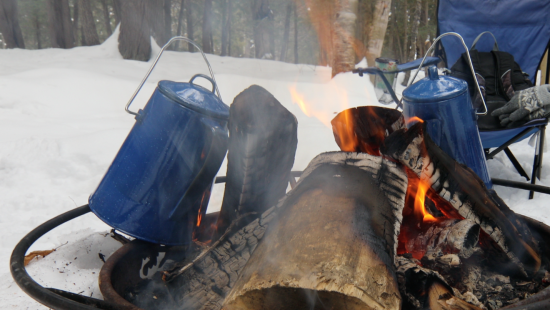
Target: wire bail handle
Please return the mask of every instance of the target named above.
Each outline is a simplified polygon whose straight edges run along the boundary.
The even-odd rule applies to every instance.
[[[213,71],[204,53],[200,47],[193,41],[185,37],[181,36],[177,36],[171,38],[162,48],[153,63],[137,88],[126,105],[125,110],[128,113],[137,116],[140,114],[129,110],[129,108],[135,98],[148,78],[158,62],[161,56],[165,50],[169,45],[175,41],[184,41],[189,43],[196,47],[200,52],[202,54],[203,58],[206,63],[210,73],[212,80],[206,76],[202,75],[195,75],[192,79],[192,81],[195,77],[200,76],[204,77],[211,81],[213,85],[213,93],[215,89],[217,97],[221,100],[221,96],[214,75]]]
[[[451,35],[458,37],[466,51],[468,62],[473,78],[475,82],[476,88],[479,93],[482,100],[485,111],[483,112],[477,112],[476,110],[476,115],[487,115],[488,111],[485,99],[482,93],[478,82],[476,77],[468,47],[466,45],[461,35],[455,32],[448,32],[443,34],[442,34],[434,40],[434,41],[424,56],[421,63],[419,67],[416,71],[413,77],[409,82],[407,86],[409,86],[413,83],[424,63],[426,58],[434,48],[437,42],[441,39],[446,36]]]

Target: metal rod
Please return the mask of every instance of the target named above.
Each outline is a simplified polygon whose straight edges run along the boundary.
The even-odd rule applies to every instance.
[[[424,56],[420,65],[415,73],[413,77],[409,82],[407,86],[410,86],[414,81],[424,63],[426,58],[434,48],[437,42],[443,38],[443,37],[451,35],[459,38],[466,51],[468,57],[468,61],[477,90],[482,100],[485,109],[484,113],[476,112],[477,115],[487,115],[488,111],[485,99],[482,94],[481,89],[477,80],[473,66],[468,48],[463,39],[458,33],[454,32],[449,32],[443,34],[436,38]]]
[[[539,185],[521,182],[501,179],[493,178],[491,180],[494,185],[498,185],[502,186],[515,188],[542,193],[546,194],[550,194],[550,187]]]
[[[125,108],[126,112],[133,115],[138,116],[138,113],[130,111],[129,108],[131,104],[152,72],[160,58],[163,53],[168,46],[175,41],[184,41],[189,43],[195,46],[199,50],[203,57],[206,63],[209,70],[211,76],[215,83],[214,84],[217,96],[223,101],[220,94],[214,75],[213,71],[204,53],[200,47],[193,41],[185,37],[181,36],[177,36],[172,38],[164,45],[151,66],[139,85],[129,100]]]

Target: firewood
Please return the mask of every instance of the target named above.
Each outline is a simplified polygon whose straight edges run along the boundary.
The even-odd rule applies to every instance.
[[[394,274],[394,256],[407,182],[406,174],[392,162],[381,158],[362,153],[331,152],[322,154],[315,158],[304,172],[296,187],[289,193],[280,207],[277,218],[270,225],[265,235],[243,270],[240,277],[226,299],[223,309],[400,309],[401,300]]]
[[[230,108],[228,160],[227,179],[223,201],[217,226],[217,237],[223,234],[228,226],[241,214],[252,212],[256,212],[260,214],[277,203],[277,201],[285,195],[288,184],[297,146],[297,120],[294,115],[281,105],[274,96],[260,86],[253,85],[236,96]]]
[[[533,275],[540,269],[541,261],[537,247],[537,243],[530,233],[527,227],[494,192],[487,189],[481,179],[468,167],[457,162],[439,148],[430,138],[422,123],[417,123],[408,130],[400,130],[393,133],[385,140],[385,144],[381,149],[382,153],[397,160],[410,169],[422,180],[427,181],[436,192],[453,206],[460,215],[479,224],[484,233],[493,241],[493,245],[511,261],[517,272],[525,276]]]
[[[387,136],[397,130],[405,127],[404,117],[398,110],[373,106],[364,106],[362,107],[350,108],[338,114],[331,122],[335,139],[336,142],[342,151],[349,152],[363,152],[373,155],[380,156],[379,149]]]
[[[400,256],[396,260],[397,275],[400,291],[404,296],[406,308],[410,308],[419,310],[423,309],[440,310],[475,310],[479,308],[456,297],[452,289],[438,272],[420,266],[418,261]]]

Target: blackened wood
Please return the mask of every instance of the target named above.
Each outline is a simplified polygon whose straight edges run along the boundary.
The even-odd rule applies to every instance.
[[[265,89],[257,85],[253,85],[238,95],[234,100],[230,108],[229,130],[230,136],[229,141],[227,179],[218,225],[218,236],[222,234],[232,221],[242,214],[252,212],[261,213],[275,204],[285,195],[290,176],[290,172],[293,165],[297,144],[297,119],[285,108]]]
[[[120,52],[124,59],[129,59],[145,61],[149,60],[151,53],[151,42],[150,38],[151,34],[150,28],[148,23],[147,4],[147,0],[135,0],[131,1],[121,1],[121,15],[120,34],[118,40],[119,44],[118,47]]]
[[[221,309],[225,296],[235,284],[243,268],[256,248],[258,243],[262,239],[269,224],[274,219],[274,212],[277,212],[277,207],[272,207],[247,225],[234,233],[226,240],[222,242],[182,274],[166,284],[176,304],[182,309],[205,310],[217,310]],[[195,255],[190,255],[188,260],[179,263],[176,269],[187,264],[187,262],[192,261],[196,255],[202,252],[202,248],[195,246]]]
[[[418,261],[399,256],[396,261],[397,275],[400,291],[404,299],[403,309],[412,309],[421,310],[425,309],[438,310],[474,310],[481,309],[456,297],[452,289],[441,275],[437,272],[420,266]]]
[[[0,3],[0,31],[4,39],[7,48],[25,48],[21,30],[19,23],[18,14],[17,4],[16,0],[2,0]]]
[[[83,39],[84,45],[89,46],[97,45],[100,43],[95,23],[95,19],[93,14],[90,1],[86,0],[79,0],[79,10],[80,19],[82,27]]]
[[[399,130],[390,135],[386,140],[381,152],[399,161],[419,176],[421,180],[428,182],[435,191],[455,208],[462,217],[475,221],[481,228],[516,267],[516,271],[525,276],[533,275],[539,270],[541,261],[538,251],[537,241],[531,235],[528,228],[521,220],[494,192],[487,189],[482,181],[470,168],[455,161],[435,144],[428,135],[423,123],[417,123],[408,130]]]
[[[397,110],[380,107],[370,106],[364,106],[355,108],[348,109],[340,113],[331,121],[333,132],[336,142],[342,151],[349,152],[362,152],[379,156],[379,149],[384,143],[385,138],[392,133],[397,130],[405,128],[405,124],[403,114]]]
[[[319,155],[309,164],[297,185],[278,206],[278,216],[270,225],[263,239],[243,270],[240,278],[225,301],[224,309],[400,309],[401,303],[394,272],[394,258],[396,239],[399,230],[407,181],[405,173],[394,163],[375,156],[359,153],[332,152]]]

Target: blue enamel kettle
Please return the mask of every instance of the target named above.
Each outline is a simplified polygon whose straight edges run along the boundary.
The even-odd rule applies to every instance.
[[[214,177],[219,169],[227,151],[229,107],[221,101],[213,73],[212,78],[199,74],[192,77],[188,83],[167,81],[160,81],[153,94],[144,108],[136,113],[129,110],[130,105],[152,71],[166,47],[176,40],[191,42],[202,52],[198,46],[188,39],[181,37],[174,37],[164,46],[138,88],[126,106],[126,111],[136,116],[136,122],[94,193],[89,198],[90,209],[103,221],[114,228],[141,240],[168,245],[183,245],[191,242],[194,228],[200,224],[200,219],[205,214]],[[193,83],[198,78],[204,78],[212,84],[212,91]],[[204,54],[202,54],[211,72],[212,71]]]
[[[411,81],[410,86],[403,91],[403,112],[406,120],[416,116],[426,123],[428,133],[434,142],[444,151],[457,161],[471,168],[484,182],[488,189],[492,188],[492,183],[487,168],[486,161],[477,125],[477,114],[484,115],[488,112],[482,95],[485,112],[476,112],[473,106],[466,81],[452,77],[439,75],[436,66],[430,66],[427,77],[413,84],[416,74]],[[450,32],[443,34],[435,40],[432,46],[425,55],[428,55],[437,42],[443,37],[449,35],[459,36],[467,52],[466,46],[459,34]],[[470,59],[470,69],[474,72],[473,67]],[[479,85],[477,85],[477,91],[481,92]],[[414,123],[408,123],[409,128]],[[423,65],[423,60],[419,68]]]

